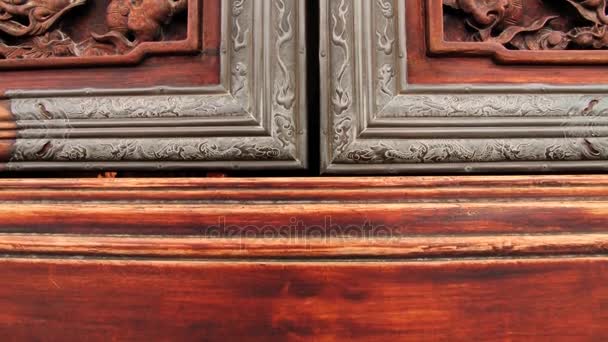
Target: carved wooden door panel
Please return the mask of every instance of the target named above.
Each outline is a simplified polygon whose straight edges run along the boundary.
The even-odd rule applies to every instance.
[[[305,164],[305,59],[304,2],[294,0],[135,0],[26,0],[18,2],[2,0],[0,6],[0,169],[21,170],[43,169],[150,168],[302,168]]]
[[[324,146],[321,157],[325,171],[332,173],[425,171],[430,172],[454,171],[463,172],[528,170],[578,170],[605,169],[608,156],[608,102],[605,76],[608,69],[608,20],[605,1],[549,0],[321,0],[321,68],[324,76],[322,94]]]

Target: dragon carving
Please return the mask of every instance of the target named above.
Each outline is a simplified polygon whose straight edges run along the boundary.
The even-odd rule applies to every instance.
[[[608,17],[606,13],[606,0],[443,0],[444,10],[444,21],[447,40],[456,41],[469,41],[501,44],[510,49],[521,50],[543,50],[590,49],[608,49]]]
[[[71,56],[71,57],[125,54],[143,42],[158,41],[163,40],[163,28],[170,23],[176,14],[187,10],[187,0],[110,0],[105,11],[106,32],[100,33],[90,32],[90,38],[75,42],[61,27],[61,22],[74,8],[86,6],[86,2],[92,0],[0,0],[0,59],[21,59]]]

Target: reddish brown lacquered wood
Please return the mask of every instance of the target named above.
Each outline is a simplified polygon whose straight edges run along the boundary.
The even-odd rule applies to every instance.
[[[608,176],[592,176],[474,177],[440,177],[329,179],[157,179],[132,180],[128,179],[56,180],[0,180],[0,232],[40,233],[196,235],[229,237],[250,234],[261,236],[269,232],[278,236],[332,234],[343,236],[383,233],[398,236],[452,234],[482,234],[605,233],[608,214]]]
[[[13,255],[28,255],[35,254],[65,256],[93,256],[104,257],[113,256],[130,257],[227,259],[256,258],[292,259],[297,258],[322,259],[339,258],[428,258],[465,257],[587,255],[608,254],[608,234],[566,234],[471,236],[349,237],[303,237],[299,236],[254,238],[246,237],[221,238],[141,236],[90,236],[15,234],[0,234],[0,254]]]
[[[19,340],[148,340],[466,340],[603,340],[607,339],[608,263],[608,176],[467,177],[214,179],[0,179],[0,276],[0,335]]]
[[[10,110],[10,106],[8,101],[0,101],[0,171],[5,168],[5,164],[11,157],[12,148],[14,144],[17,133],[17,129],[16,124]]]
[[[12,121],[13,119],[12,114],[10,108],[10,102],[8,101],[0,101],[0,124],[4,124],[7,121]],[[0,129],[4,128],[0,125]]]
[[[115,204],[88,204],[68,203],[46,204],[31,203],[25,204],[3,204],[0,208],[0,229],[4,232],[34,232],[96,234],[163,234],[229,236],[245,234],[261,235],[269,228],[276,235],[297,232],[301,234],[324,234],[328,232],[342,235],[359,234],[372,228],[380,229],[396,235],[423,234],[498,234],[568,232],[605,232],[608,213],[607,202],[527,201],[513,203],[428,203],[378,204],[286,204],[251,205],[235,204],[167,204],[149,203]]]
[[[14,142],[14,140],[10,139],[0,139],[0,171],[4,169],[6,166],[5,162],[8,162],[11,156],[12,149]]]
[[[357,262],[293,263],[261,261],[248,263],[84,260],[4,260],[0,262],[3,284],[0,288],[0,334],[16,340],[110,340],[251,341],[357,340],[472,341],[501,340],[601,341],[608,339],[608,313],[605,309],[608,299],[608,258],[591,259],[496,260],[449,262]]]
[[[202,46],[204,51],[209,53],[218,52],[218,49],[221,43],[221,2],[214,0],[203,0],[202,4],[203,14],[202,39]]]

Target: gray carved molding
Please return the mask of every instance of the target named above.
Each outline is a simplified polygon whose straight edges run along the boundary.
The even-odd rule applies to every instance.
[[[306,166],[305,37],[304,0],[223,0],[222,6],[221,85],[189,88],[160,87],[145,89],[91,89],[28,91],[14,90],[6,92],[18,129],[18,136],[8,168],[14,170],[57,168],[165,168],[188,167],[221,169],[232,168],[301,168]]]
[[[322,164],[325,173],[390,173],[428,171],[435,172],[469,172],[505,170],[566,170],[580,168],[608,169],[608,84],[574,87],[533,84],[518,86],[490,85],[416,85],[407,83],[406,14],[406,0],[321,0],[321,43],[320,50],[322,85]]]

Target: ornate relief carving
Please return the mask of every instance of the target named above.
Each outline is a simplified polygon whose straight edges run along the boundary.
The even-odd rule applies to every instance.
[[[280,52],[277,56],[277,61],[280,71],[280,75],[278,78],[278,82],[275,83],[275,101],[282,107],[287,110],[290,110],[293,106],[295,99],[295,94],[293,88],[292,73],[288,68]],[[277,0],[275,4],[278,11],[278,17],[277,38],[275,46],[275,51],[281,51],[287,43],[293,39],[295,33],[291,21],[291,12],[286,7],[284,0]]]
[[[248,77],[247,73],[248,73],[247,67],[244,63],[238,62],[234,66],[232,73],[232,94],[237,97],[241,96],[242,93],[248,93]]]
[[[332,44],[342,51],[342,60],[336,76],[334,93],[332,95],[332,101],[334,113],[337,115],[341,115],[351,106],[351,97],[350,90],[344,86],[348,71],[350,71],[350,67],[351,57],[349,44],[346,37],[348,28],[347,21],[347,16],[350,7],[346,0],[341,0],[338,7],[337,13],[332,13],[332,35],[331,33]]]
[[[508,139],[478,140],[474,139],[458,140],[451,139],[441,140],[430,140],[368,141],[355,143],[349,151],[339,156],[335,161],[336,163],[357,164],[413,164],[464,163],[519,162],[579,161],[584,160],[608,160],[608,138],[588,138],[566,139],[557,139]]]
[[[221,85],[197,88],[179,88],[163,87],[147,89],[44,91],[40,92],[12,91],[6,94],[10,97],[12,115],[16,118],[21,138],[15,143],[10,169],[35,169],[39,167],[81,168],[128,167],[199,167],[230,168],[235,167],[254,168],[258,167],[302,168],[306,154],[305,139],[305,98],[299,95],[304,88],[304,78],[296,76],[305,74],[305,64],[303,3],[293,0],[274,0],[270,7],[265,0],[235,0],[222,2],[223,42],[221,69]],[[254,51],[254,47],[267,46],[263,40],[275,36],[278,41],[262,54]],[[256,25],[255,20],[273,22],[277,25]],[[256,69],[257,76],[252,78],[248,71]],[[269,89],[265,84],[276,84],[277,88]]]
[[[275,8],[277,12],[275,47],[276,51],[288,53],[279,53],[277,57],[277,62],[278,70],[275,69],[275,83],[273,101],[274,122],[273,120],[275,136],[280,142],[283,147],[293,150],[296,146],[296,138],[297,130],[296,125],[290,116],[284,114],[284,111],[292,111],[296,100],[296,96],[295,91],[292,71],[297,64],[293,51],[295,51],[295,46],[291,46],[294,41],[295,32],[293,21],[293,9],[283,0],[277,0],[275,3]]]
[[[376,43],[377,49],[376,54],[376,67],[378,71],[376,91],[378,95],[376,99],[376,111],[381,110],[395,94],[395,76],[394,57],[396,38],[394,18],[395,18],[395,11],[393,2],[388,0],[376,0],[375,5],[375,17],[377,22],[376,35]]]
[[[457,171],[468,172],[494,170],[551,170],[581,167],[592,168],[604,168],[608,159],[608,88],[601,86],[585,86],[581,87],[536,85],[413,85],[407,83],[407,68],[403,67],[407,57],[405,10],[408,2],[375,1],[358,3],[345,17],[353,22],[351,28],[345,32],[336,30],[335,19],[344,13],[344,0],[322,0],[322,20],[327,26],[324,30],[321,48],[322,72],[331,75],[323,80],[324,128],[331,128],[325,142],[323,161],[326,172],[341,173],[373,173],[406,171]],[[372,33],[384,31],[387,22],[404,30],[395,33],[395,47],[390,55],[384,54],[384,38]],[[356,106],[349,102],[348,110],[339,111],[335,99],[345,88],[356,97]],[[583,22],[591,15],[564,1],[563,5],[572,6],[572,16]],[[371,32],[372,44],[355,37],[355,32]],[[465,21],[462,11],[454,9],[442,0],[428,0],[426,4],[445,4],[453,13],[460,13]],[[386,3],[396,5],[393,17],[385,15]],[[484,45],[477,42],[463,42],[471,52],[475,49],[469,44]],[[499,13],[489,13],[490,19],[509,16]],[[471,3],[495,4],[501,1],[471,1]],[[344,51],[360,56],[350,61]],[[349,76],[355,69],[358,76],[341,79],[341,75]],[[348,60],[347,72],[342,69],[344,60]],[[549,1],[539,1],[542,6]]]
[[[237,52],[246,47],[248,43],[249,33],[249,28],[243,30],[241,23],[241,15],[243,12],[243,7],[246,0],[237,0],[233,2],[232,11],[234,19],[234,32],[232,37],[233,43],[233,49]]]
[[[334,148],[338,153],[343,152],[354,136],[351,131],[353,121],[349,116],[352,103],[352,98],[351,89],[349,85],[351,71],[351,55],[350,44],[347,36],[350,29],[348,19],[351,14],[351,9],[350,1],[346,0],[341,0],[338,5],[335,11],[332,11],[331,42],[334,47],[341,52],[333,55],[332,64],[336,66],[337,73],[332,76],[333,89],[331,95],[333,122]]]
[[[606,14],[606,0],[559,0],[555,1],[541,0],[443,0],[445,36],[448,41],[496,43],[515,50],[540,50],[589,49],[603,49],[608,47],[608,18]]]
[[[175,15],[187,10],[187,0],[110,0],[104,13],[107,32],[99,33],[91,31],[88,38],[78,41],[69,34],[70,29],[64,21],[75,7],[86,6],[87,0],[21,0],[17,2],[9,0],[0,0],[0,59],[24,59],[58,57],[75,57],[125,54],[144,42],[163,41],[163,28],[170,24]]]
[[[382,10],[382,14],[385,19],[384,27],[382,32],[376,30],[376,34],[378,43],[378,49],[388,55],[392,54],[395,39],[391,36],[390,32],[392,20],[394,14],[392,5],[390,1],[384,0],[377,0],[378,5]]]
[[[14,116],[18,121],[35,120],[51,120],[66,119],[70,120],[87,119],[108,119],[182,117],[203,117],[242,116],[243,112],[241,105],[229,97],[220,95],[168,95],[166,96],[103,96],[81,97],[18,98],[11,101],[11,109]]]
[[[448,94],[426,95],[407,94],[394,98],[390,105],[385,107],[378,117],[387,118],[409,117],[413,118],[438,117],[513,117],[517,118],[532,117],[543,117],[608,116],[608,99],[602,95],[560,94],[533,95],[521,94]]]
[[[281,114],[275,114],[275,123],[274,121],[276,137],[281,143],[283,147],[288,147],[296,145],[296,128],[294,125],[292,120],[288,116]]]
[[[240,138],[226,139],[219,142],[211,142],[198,139],[177,138],[173,139],[126,139],[110,141],[103,139],[38,139],[22,140],[17,143],[12,162],[35,161],[44,161],[97,162],[120,161],[149,161],[153,162],[176,161],[243,161],[276,160],[291,160],[292,156],[272,141],[267,139],[263,142],[253,139],[244,139]]]
[[[378,80],[379,78],[379,83],[380,93],[387,96],[392,98],[393,94],[393,91],[390,85],[393,80],[395,73],[393,66],[390,64],[385,64],[380,68],[379,73]]]

